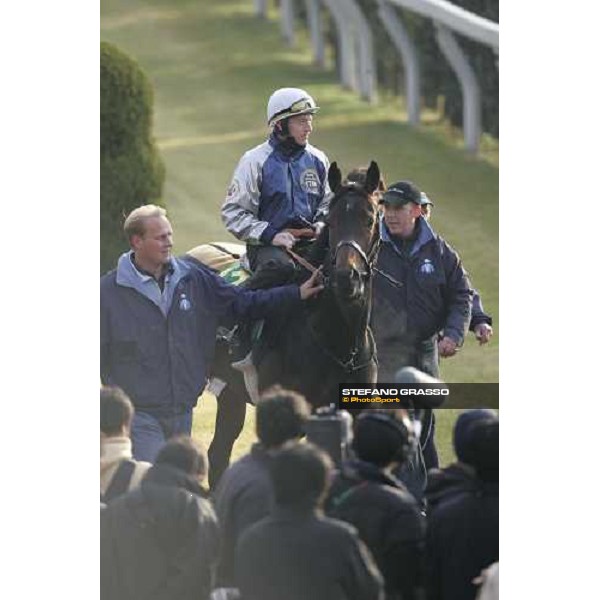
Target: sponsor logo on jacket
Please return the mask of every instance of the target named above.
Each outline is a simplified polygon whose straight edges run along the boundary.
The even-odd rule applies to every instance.
[[[300,184],[303,190],[308,193],[318,194],[320,189],[320,183],[316,169],[306,169],[301,175],[300,180]]]

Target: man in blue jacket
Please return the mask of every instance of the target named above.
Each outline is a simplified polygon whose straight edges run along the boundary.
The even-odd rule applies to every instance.
[[[400,181],[389,186],[380,201],[383,205],[383,218],[380,229],[381,245],[376,266],[392,278],[385,277],[378,273],[374,280],[371,324],[378,351],[378,382],[392,382],[397,371],[403,367],[412,366],[434,377],[439,378],[438,356],[449,357],[455,355],[462,343],[471,319],[472,294],[471,285],[457,253],[439,236],[432,229],[421,213],[422,192],[410,181]],[[438,467],[437,455],[433,441],[433,415],[428,410],[421,438],[426,467]]]
[[[135,414],[131,430],[134,459],[152,462],[165,440],[176,434],[191,434],[192,410],[205,386],[208,366],[214,356],[217,322],[221,317],[262,318],[278,307],[290,307],[319,292],[322,287],[314,276],[299,288],[293,285],[268,290],[252,291],[231,286],[207,268],[172,257],[173,231],[163,208],[152,205],[136,208],[125,220],[124,229],[132,249],[120,257],[117,268],[101,278],[101,378],[103,384],[120,386],[134,402]]]

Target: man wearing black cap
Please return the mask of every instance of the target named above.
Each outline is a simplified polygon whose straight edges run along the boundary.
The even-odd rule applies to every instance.
[[[411,366],[439,378],[438,355],[449,358],[455,354],[462,343],[470,321],[472,298],[471,286],[457,253],[433,231],[421,212],[423,197],[421,191],[410,181],[400,181],[389,186],[380,201],[383,206],[383,219],[380,227],[381,245],[376,266],[390,277],[378,273],[374,280],[373,297],[374,302],[371,323],[378,350],[379,382],[392,382],[395,373],[404,366]],[[431,419],[424,423],[422,438],[424,457],[428,468],[437,467],[437,455],[433,442]]]

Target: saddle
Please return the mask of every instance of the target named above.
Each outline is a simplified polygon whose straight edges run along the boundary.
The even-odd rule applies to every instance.
[[[223,242],[202,244],[188,251],[185,255],[192,258],[220,274],[225,281],[233,285],[239,285],[245,281],[250,277],[251,273],[245,259],[245,246],[242,244]]]

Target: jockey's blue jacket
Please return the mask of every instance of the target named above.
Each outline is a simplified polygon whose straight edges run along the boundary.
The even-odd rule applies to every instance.
[[[290,307],[300,300],[299,288],[293,285],[267,290],[251,291],[228,284],[208,268],[176,258],[172,259],[162,292],[153,278],[138,271],[133,264],[131,252],[120,256],[117,268],[101,278],[101,379],[103,384],[120,386],[130,397],[136,409],[160,417],[180,414],[192,408],[205,387],[209,367],[214,355],[217,323],[221,317],[238,317],[264,318],[272,309]]]
[[[331,196],[327,180],[329,162],[325,154],[310,144],[291,149],[272,134],[268,140],[243,155],[235,171],[221,210],[222,219],[226,228],[239,239],[254,244],[269,244],[276,234],[286,228],[302,228],[317,221],[327,213],[328,205]]]

